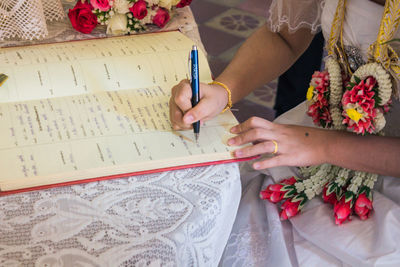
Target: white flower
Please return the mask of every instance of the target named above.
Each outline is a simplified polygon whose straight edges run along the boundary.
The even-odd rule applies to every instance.
[[[326,70],[327,68],[329,74],[330,90],[330,96],[329,101],[331,106],[337,106],[340,102],[341,101],[343,88],[342,87],[342,80],[341,71],[340,67],[338,63],[335,58],[329,57],[328,57],[326,61]]]
[[[151,9],[152,8],[147,8],[147,14],[144,18],[140,20],[142,24],[151,24],[152,22],[152,18],[156,15],[156,11]]]
[[[384,116],[380,110],[377,110],[376,117],[374,119],[375,131],[373,132],[378,132],[382,130],[385,127],[386,121]]]
[[[114,0],[114,3],[113,8],[115,11],[116,12],[121,14],[125,14],[129,12],[129,2],[126,0]]]
[[[340,129],[344,129],[342,122],[343,119],[341,114],[341,110],[339,109],[339,105],[341,101],[343,92],[341,70],[339,64],[336,59],[332,58],[333,57],[328,57],[325,62],[327,70],[329,74],[329,83],[330,95],[329,99],[330,111],[334,128],[338,130]]]
[[[314,191],[311,189],[307,189],[304,191],[308,199],[311,200],[315,195]]]
[[[358,186],[354,184],[350,184],[349,188],[348,186],[348,191],[350,191],[356,194],[358,191]]]
[[[146,1],[150,7],[154,5],[158,5],[160,1],[158,0],[146,0]]]
[[[181,0],[159,0],[159,6],[160,6],[169,10],[171,10],[172,7],[177,5],[180,1]]]
[[[371,189],[373,189],[375,182],[373,181],[368,181],[366,185],[368,187]]]
[[[308,180],[304,180],[303,183],[306,189],[307,188],[311,188],[313,185],[312,181],[310,180],[312,179],[306,179]]]
[[[319,186],[315,191],[315,194],[319,195],[322,191],[323,190],[323,186]]]
[[[127,25],[128,21],[126,15],[124,14],[116,14],[108,20],[108,24],[107,28],[106,33],[110,35],[122,35],[126,33],[127,33]]]
[[[353,183],[358,186],[361,185],[362,181],[362,177],[358,176],[357,176],[354,181]]]
[[[305,188],[303,183],[301,182],[296,182],[295,185],[297,192],[300,192],[304,190]]]

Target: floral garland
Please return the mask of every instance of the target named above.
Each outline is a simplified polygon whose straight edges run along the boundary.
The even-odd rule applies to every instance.
[[[351,77],[346,77],[339,64],[333,57],[327,57],[326,62],[326,70],[321,72],[317,71],[313,74],[307,94],[308,109],[307,114],[312,117],[315,125],[338,130],[346,129],[352,132],[363,135],[368,134],[378,134],[384,127],[386,123],[383,115],[389,111],[392,86],[390,75],[376,62],[363,65],[357,69]],[[372,209],[372,190],[377,179],[378,175],[364,172],[350,170],[327,164],[318,166],[304,167],[300,168],[303,179],[293,177],[289,179],[294,184],[288,184],[287,179],[280,186],[270,185],[260,193],[260,197],[276,203],[282,200],[286,200],[281,206],[281,219],[287,219],[298,214],[307,202],[322,192],[322,196],[324,201],[333,205],[336,224],[341,224],[347,220],[351,220],[352,215],[356,214],[363,221],[370,216]]]
[[[190,4],[193,0],[78,0],[74,8],[69,10],[68,14],[72,27],[78,31],[87,34],[92,32],[97,25],[107,25],[106,33],[110,35],[121,35],[142,32],[146,30],[148,25],[155,25],[160,28],[164,27],[170,19],[172,12],[175,8],[181,8]]]
[[[362,65],[350,76],[347,66],[342,62],[345,57],[336,44],[339,39],[339,33],[338,28],[342,27],[339,17],[344,16],[345,0],[339,0],[329,42],[330,50],[325,62],[326,70],[314,72],[306,95],[308,107],[307,114],[312,118],[315,125],[336,130],[346,130],[360,135],[375,134],[381,134],[386,122],[384,115],[388,112],[390,108],[393,83],[390,64],[393,58],[389,58],[384,64],[371,58],[369,63]],[[274,203],[284,201],[281,207],[281,219],[287,219],[299,213],[306,203],[321,192],[324,202],[330,203],[333,207],[336,224],[340,225],[347,220],[351,220],[354,213],[362,220],[368,219],[373,209],[372,198],[372,191],[378,175],[339,167],[328,164],[323,164],[318,166],[302,167],[300,171],[303,178],[293,177],[284,180],[280,183],[267,186],[260,194],[261,199],[267,199]],[[382,19],[381,28],[389,30],[389,26],[397,29],[398,25],[390,24],[393,20],[391,16],[398,9],[388,8],[393,0],[386,1],[384,14],[390,14]],[[380,40],[385,32],[381,30],[376,40]],[[372,46],[380,52],[383,48],[373,44]],[[388,52],[393,50],[389,45]],[[395,32],[394,28],[390,28],[391,32]],[[385,46],[385,41],[379,43]],[[340,64],[336,55],[341,59]],[[338,50],[338,54],[332,52]]]

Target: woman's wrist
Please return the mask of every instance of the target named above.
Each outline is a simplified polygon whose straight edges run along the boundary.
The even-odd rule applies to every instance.
[[[210,82],[209,85],[216,85],[221,88],[223,88],[224,92],[223,108],[221,112],[223,113],[224,112],[232,107],[232,100],[231,91],[229,87],[224,83],[219,81],[213,80],[215,81]]]

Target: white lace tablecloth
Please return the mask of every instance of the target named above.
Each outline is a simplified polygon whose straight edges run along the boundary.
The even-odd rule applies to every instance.
[[[238,165],[233,163],[180,170],[84,184],[23,193],[0,197],[0,266],[217,266],[229,236],[235,217],[241,194],[240,176]],[[73,30],[67,21],[54,22],[49,28],[50,38],[39,42],[50,42],[104,36],[102,30],[98,29],[90,36],[81,34]],[[167,29],[179,26],[190,37],[200,42],[198,31],[191,12],[189,8],[182,8]],[[0,44],[4,46],[30,44],[30,41],[11,40]]]

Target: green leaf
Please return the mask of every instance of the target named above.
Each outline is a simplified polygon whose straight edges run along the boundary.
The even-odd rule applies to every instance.
[[[341,196],[343,192],[342,188],[338,186],[336,189],[336,193],[335,191],[337,197],[340,197]]]
[[[291,201],[293,202],[297,202],[302,200],[305,198],[300,195],[297,195],[293,197]]]
[[[365,189],[367,198],[371,200],[372,202],[372,192],[370,188],[369,187],[365,187],[367,188]]]
[[[359,191],[358,195],[359,194],[361,194],[365,192],[366,191],[366,187],[364,185]]]
[[[337,185],[335,184],[330,184],[326,190],[326,195],[328,196],[333,193],[336,189]]]
[[[284,192],[295,189],[295,186],[291,185],[285,185],[279,190],[282,192]]]
[[[295,191],[297,190],[293,189],[288,191],[284,194],[284,198],[290,198],[297,192]]]
[[[347,191],[345,194],[345,202],[347,202],[353,199],[354,195],[354,193],[350,191]]]
[[[354,77],[356,84],[358,84],[362,81],[361,80],[359,77],[355,76]]]
[[[304,198],[300,203],[298,207],[298,210],[301,210],[305,204],[308,200],[307,198]]]

